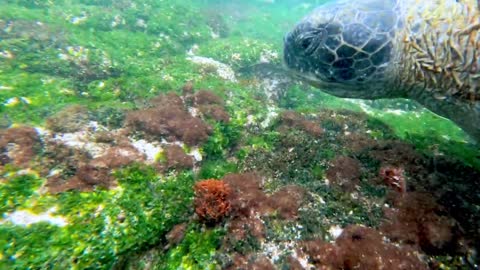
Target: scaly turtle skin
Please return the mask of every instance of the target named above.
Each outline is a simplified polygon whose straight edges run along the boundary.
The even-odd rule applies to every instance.
[[[432,111],[455,122],[480,143],[480,12],[478,0],[351,0],[337,0],[319,7],[306,17],[285,37],[284,50],[284,59],[288,68],[313,85],[328,93],[341,97],[370,99],[385,98],[409,98],[417,101]]]

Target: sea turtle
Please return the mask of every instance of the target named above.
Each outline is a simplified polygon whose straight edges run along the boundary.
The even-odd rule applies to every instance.
[[[430,110],[453,121],[473,137],[476,141],[480,142],[480,12],[478,0],[336,0],[320,6],[302,20],[284,38],[284,58],[287,68],[314,86],[330,94],[341,97],[369,99],[388,98],[406,98],[416,100]]]

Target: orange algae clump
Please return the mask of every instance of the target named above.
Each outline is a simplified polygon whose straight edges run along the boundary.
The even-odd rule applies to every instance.
[[[200,218],[201,219],[208,223],[214,223],[218,222],[228,215],[231,209],[231,206],[228,197],[230,194],[231,190],[228,184],[221,180],[210,179],[197,182],[194,187],[195,193],[195,198],[194,202],[195,206],[195,211]]]

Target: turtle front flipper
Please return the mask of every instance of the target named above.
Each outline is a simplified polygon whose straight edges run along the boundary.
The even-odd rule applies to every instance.
[[[480,142],[480,101],[467,102],[464,100],[459,100],[451,96],[434,96],[425,91],[419,91],[416,95],[415,100],[431,111],[452,121],[461,128],[478,143]]]

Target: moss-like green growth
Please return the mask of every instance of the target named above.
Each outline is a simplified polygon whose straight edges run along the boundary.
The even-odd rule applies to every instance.
[[[262,136],[252,137],[253,142],[260,142],[264,146],[251,149],[244,162],[245,167],[262,171],[271,176],[278,178],[276,183],[291,184],[293,183],[302,185],[320,180],[321,172],[327,166],[326,162],[342,151],[340,145],[331,144],[327,141],[323,140],[316,140],[306,133],[298,130],[293,130],[282,134],[273,132],[266,133]]]
[[[215,258],[216,253],[225,232],[221,229],[211,229],[205,228],[198,224],[192,224],[187,231],[183,240],[174,248],[168,251],[163,262],[161,263],[164,265],[158,268],[160,269],[217,269],[219,265]]]
[[[279,53],[270,43],[266,43],[258,40],[241,37],[232,37],[227,39],[217,39],[203,45],[199,46],[198,55],[209,57],[226,64],[236,69],[242,67],[244,67],[256,64],[261,61],[269,61],[275,63],[280,63],[281,58]]]
[[[42,181],[41,179],[35,176],[31,175],[22,175],[13,177],[0,182],[0,215],[13,210],[20,206],[24,205],[27,199],[34,193],[36,188],[37,188],[41,185]]]
[[[3,231],[0,238],[0,242],[9,244],[3,246],[1,263],[18,269],[37,268],[49,268],[53,265],[83,269],[89,268],[102,269],[109,269],[114,265],[122,261],[123,257],[144,247],[158,243],[163,235],[167,232],[176,224],[186,221],[193,211],[191,206],[193,195],[193,178],[191,174],[185,173],[169,177],[159,177],[152,168],[134,166],[116,172],[116,176],[119,182],[119,187],[113,191],[99,190],[90,193],[70,192],[62,193],[49,199],[43,197],[29,202],[31,205],[42,204],[44,208],[57,207],[55,215],[62,215],[69,223],[64,227],[57,227],[46,224],[37,224],[26,227],[20,227],[8,224],[0,226]],[[25,237],[30,234],[35,237]]]
[[[225,175],[229,173],[233,173],[238,171],[238,167],[237,163],[227,162],[223,160],[214,160],[212,161],[207,161],[203,163],[201,168],[198,174],[198,179],[220,179]]]
[[[356,111],[360,111],[360,106],[351,102],[350,100],[339,98],[325,93],[319,90],[314,88],[308,87],[308,89],[304,89],[304,87],[297,86],[293,86],[286,92],[284,97],[281,98],[279,102],[279,106],[286,109],[291,109],[295,110],[299,112],[308,113],[314,113],[321,109],[338,109],[336,110],[346,109]]]
[[[206,158],[211,160],[224,158],[228,151],[234,147],[238,141],[240,137],[241,133],[241,127],[232,123],[215,123],[213,130],[213,134],[209,137],[208,141],[204,144],[202,148]]]

